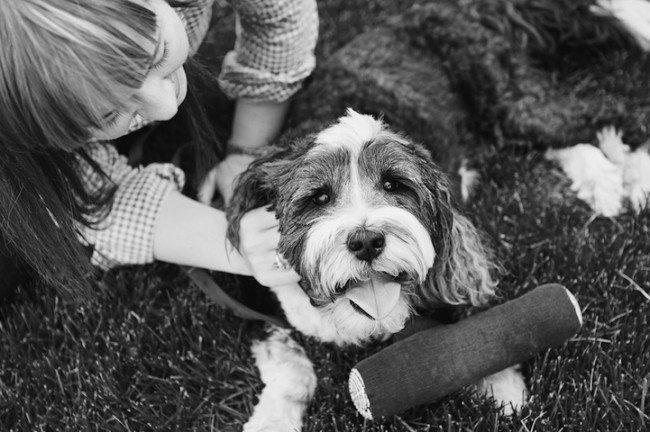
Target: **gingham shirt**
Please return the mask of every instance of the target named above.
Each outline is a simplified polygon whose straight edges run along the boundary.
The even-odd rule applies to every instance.
[[[230,97],[258,101],[284,101],[298,91],[302,82],[316,66],[313,53],[317,37],[318,17],[315,0],[232,0],[231,4],[237,15],[237,35],[235,49],[226,55],[218,81],[224,92]],[[131,167],[110,142],[92,142],[86,145],[90,155],[118,186],[111,211],[97,228],[80,227],[80,239],[84,244],[93,246],[92,263],[105,269],[119,265],[148,263],[153,261],[153,243],[157,217],[165,198],[170,192],[182,189],[184,182],[184,173],[172,164],[152,164],[145,167]],[[213,0],[180,0],[188,6],[176,9],[187,30],[191,54],[196,52],[209,27]],[[87,165],[83,176],[90,191],[102,186],[102,182]],[[137,118],[129,129],[135,130],[147,124],[146,119]]]

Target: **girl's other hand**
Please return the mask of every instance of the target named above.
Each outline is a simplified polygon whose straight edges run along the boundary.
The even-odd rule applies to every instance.
[[[215,192],[218,191],[223,199],[224,205],[228,203],[233,195],[234,183],[238,175],[245,171],[249,164],[254,160],[254,156],[243,154],[230,154],[210,171],[198,188],[197,199],[208,206],[212,202]]]

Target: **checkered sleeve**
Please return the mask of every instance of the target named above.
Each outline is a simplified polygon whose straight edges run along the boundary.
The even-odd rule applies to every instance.
[[[91,158],[99,164],[117,188],[112,207],[106,218],[95,227],[91,228],[80,226],[80,241],[95,248],[90,261],[96,266],[106,269],[119,265],[148,263],[153,261],[153,242],[157,218],[162,204],[171,191],[180,190],[184,183],[184,173],[172,164],[151,164],[145,167],[131,167],[124,156],[119,155],[112,144],[104,142],[88,143],[88,152]],[[90,191],[97,189],[104,182],[87,164],[82,162],[83,171],[82,176]]]
[[[237,36],[235,48],[226,55],[219,78],[220,86],[229,97],[258,101],[281,102],[286,100],[299,90],[304,79],[311,73],[315,66],[314,50],[318,34],[318,12],[315,0],[232,0],[231,3],[237,14]]]
[[[175,5],[174,9],[179,16],[185,27],[188,38],[190,50],[190,56],[194,55],[197,51],[207,32],[209,27],[212,14],[212,7],[214,0],[176,0],[172,2],[167,1]]]

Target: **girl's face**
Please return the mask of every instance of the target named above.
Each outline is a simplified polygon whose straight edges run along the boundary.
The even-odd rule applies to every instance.
[[[150,0],[151,9],[156,13],[158,26],[157,43],[151,46],[152,61],[142,85],[132,96],[123,109],[108,111],[104,117],[104,126],[93,131],[94,138],[102,140],[111,140],[127,134],[131,124],[138,116],[149,121],[168,120],[176,114],[178,107],[183,101],[187,92],[187,82],[183,65],[188,57],[189,47],[185,27],[176,13],[164,0]]]

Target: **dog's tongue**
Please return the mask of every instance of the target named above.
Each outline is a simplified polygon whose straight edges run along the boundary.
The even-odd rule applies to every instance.
[[[369,315],[376,320],[380,320],[385,317],[395,308],[400,296],[401,285],[391,280],[374,277],[366,281],[359,282],[359,284],[348,290],[345,296],[363,310]]]

